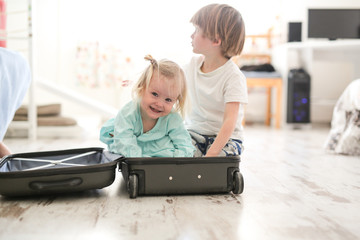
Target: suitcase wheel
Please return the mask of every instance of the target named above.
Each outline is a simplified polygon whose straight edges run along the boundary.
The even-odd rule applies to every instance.
[[[232,190],[234,194],[241,194],[243,192],[244,186],[244,182],[242,174],[238,171],[235,171],[233,175],[233,190]]]
[[[136,198],[138,194],[138,176],[136,174],[132,174],[129,176],[128,183],[128,192],[130,196],[130,198]]]

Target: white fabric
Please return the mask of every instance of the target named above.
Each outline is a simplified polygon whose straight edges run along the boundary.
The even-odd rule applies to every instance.
[[[325,143],[325,148],[335,153],[353,155],[360,155],[360,78],[350,83],[344,91],[340,97],[335,107],[333,112],[333,116],[331,124],[331,129],[328,137]]]
[[[209,73],[203,73],[200,69],[203,62],[203,56],[196,56],[191,59],[189,64],[184,67],[188,85],[188,89],[190,100],[191,109],[190,114],[186,120],[186,128],[204,135],[217,135],[222,125],[225,108],[225,104],[229,102],[240,102],[240,109],[236,127],[231,137],[231,138],[236,139],[243,140],[243,132],[242,121],[244,117],[244,106],[248,101],[246,78],[235,63],[231,60],[219,68]]]
[[[0,47],[0,140],[1,142],[7,130],[8,126],[12,120],[16,110],[18,109],[21,104],[29,86],[31,81],[31,75],[28,63],[23,56],[16,52]]]

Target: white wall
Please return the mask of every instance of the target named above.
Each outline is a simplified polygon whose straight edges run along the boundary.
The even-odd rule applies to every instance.
[[[102,47],[113,46],[121,50],[124,55],[131,57],[133,67],[129,76],[130,80],[136,81],[139,74],[147,63],[143,59],[144,55],[149,53],[158,58],[168,58],[176,61],[182,65],[186,63],[192,55],[191,40],[190,36],[194,28],[189,22],[191,17],[199,8],[214,1],[208,0],[195,1],[187,0],[180,1],[156,0],[151,1],[135,0],[131,1],[101,0],[33,0],[34,30],[34,71],[36,76],[47,81],[60,84],[108,104],[119,107],[130,98],[130,87],[120,93],[117,88],[101,87],[94,88],[80,86],[75,76],[76,68],[76,55],[77,47],[80,42],[87,41],[99,42]],[[265,1],[261,0],[242,2],[236,0],[220,1],[229,4],[239,9],[245,20],[247,32],[251,34],[264,32],[274,24],[278,11],[272,12],[268,11],[269,8],[280,9],[280,0]],[[37,100],[40,104],[55,100],[48,97],[41,97],[40,89]],[[260,15],[262,21],[258,20]]]
[[[166,57],[177,61],[182,64],[186,63],[192,54],[191,49],[190,38],[193,28],[189,21],[192,15],[202,6],[213,2],[209,0],[195,1],[185,0],[176,2],[164,0],[142,1],[137,0],[129,1],[107,0],[35,0],[34,5],[34,27],[36,43],[35,47],[37,66],[36,70],[39,75],[53,79],[58,82],[70,81],[74,76],[71,67],[74,63],[76,45],[82,41],[98,41],[102,44],[113,44],[132,57],[136,64],[138,71],[142,70],[145,64],[142,59],[145,54],[149,53],[158,58]],[[265,1],[254,0],[249,3],[240,3],[236,0],[222,1],[238,8],[243,15],[247,25],[247,31],[250,33],[266,31],[271,25],[274,20],[275,13],[266,10],[275,3],[275,10],[281,0]],[[256,10],[259,5],[263,6],[260,11]],[[261,15],[262,21],[258,20]]]
[[[144,55],[149,53],[158,58],[166,57],[183,64],[192,56],[190,38],[193,28],[189,22],[190,18],[200,7],[213,2],[209,0],[194,1],[190,0],[175,1],[161,0],[145,1],[135,0],[131,1],[115,0],[33,0],[34,56],[34,69],[35,75],[43,79],[68,87],[114,106],[120,106],[125,99],[119,97],[116,88],[92,88],[80,87],[75,77],[76,53],[78,43],[82,41],[97,41],[104,46],[112,44],[131,57],[134,67],[130,76],[131,80],[136,81],[137,76],[147,63],[142,59]],[[306,22],[306,11],[308,7],[360,8],[360,0],[256,0],[250,1],[229,0],[220,2],[229,4],[237,8],[242,14],[246,24],[246,29],[248,34],[264,33],[270,26],[275,26],[275,32],[280,34],[279,44],[286,42],[288,22],[297,21]],[[260,90],[260,98],[249,99],[260,107],[248,108],[250,121],[252,117],[256,121],[263,119],[263,108],[262,94]],[[41,104],[53,100],[48,97],[42,97],[40,90],[37,101]],[[27,0],[10,0],[8,4],[20,3],[27,2]]]

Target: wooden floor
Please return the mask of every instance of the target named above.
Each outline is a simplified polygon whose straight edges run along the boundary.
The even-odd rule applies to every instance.
[[[279,130],[258,126],[248,126],[246,130],[245,151],[242,156],[241,169],[245,182],[244,192],[240,195],[225,194],[217,195],[138,197],[130,200],[120,174],[112,185],[103,189],[68,195],[9,199],[0,196],[0,239],[8,240],[15,239],[69,239],[74,240],[87,239],[177,239],[181,240],[226,239],[259,239],[263,240],[316,239],[360,239],[360,157],[332,155],[325,152],[322,147],[328,132],[328,128],[313,128],[298,130],[285,129]],[[6,139],[6,142],[14,152],[40,151],[93,146],[102,146],[94,136],[89,136],[77,139],[56,139],[31,142],[25,139]]]

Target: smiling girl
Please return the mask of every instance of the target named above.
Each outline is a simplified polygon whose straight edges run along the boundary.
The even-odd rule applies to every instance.
[[[100,140],[108,145],[109,151],[123,155],[126,157],[192,157],[195,149],[192,144],[190,136],[183,124],[184,106],[186,98],[186,84],[184,72],[176,63],[168,60],[161,60],[158,62],[149,55],[144,58],[152,63],[147,67],[136,84],[134,90],[134,100],[125,105],[119,112],[116,117],[107,121],[100,130]]]

